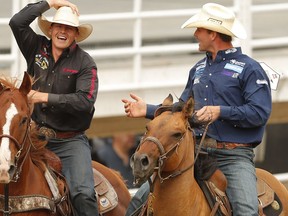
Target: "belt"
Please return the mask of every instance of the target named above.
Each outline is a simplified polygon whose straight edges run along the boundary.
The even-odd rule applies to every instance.
[[[214,139],[210,138],[205,138],[203,142],[202,147],[206,148],[210,147],[211,148],[223,149],[227,149],[229,150],[234,149],[238,147],[252,147],[252,145],[250,144],[239,143],[229,142],[220,142]],[[200,144],[201,138],[196,138],[197,140],[197,144]]]
[[[53,129],[42,126],[43,127],[39,127],[38,130],[39,136],[43,136],[46,139],[50,139],[54,138],[59,139],[67,139],[75,137],[77,135],[84,134],[84,132],[76,132],[72,131],[66,132],[60,132],[53,130]]]

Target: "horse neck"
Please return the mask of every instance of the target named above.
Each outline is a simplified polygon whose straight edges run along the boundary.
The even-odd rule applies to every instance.
[[[148,198],[151,200],[152,198],[152,203],[155,214],[166,215],[208,215],[210,212],[210,208],[203,193],[194,177],[194,140],[191,133],[185,140],[185,151],[182,151],[184,156],[177,170],[186,170],[184,169],[189,168],[188,170],[177,176],[168,179],[161,182],[159,177],[157,174],[153,174],[155,179],[152,193],[154,194]],[[163,178],[168,174],[163,172]],[[184,200],[181,203],[180,200]]]
[[[164,215],[187,215],[185,209],[192,209],[193,215],[199,215],[202,211],[206,212],[210,212],[209,206],[205,203],[205,197],[202,191],[194,178],[194,169],[192,168],[186,172],[176,177],[168,179],[161,183],[158,177],[155,180],[153,189],[152,202],[153,208],[157,214]],[[174,207],[178,205],[182,207]]]

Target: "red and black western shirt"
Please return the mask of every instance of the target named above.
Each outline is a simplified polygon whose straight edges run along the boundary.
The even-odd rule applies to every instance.
[[[48,93],[48,104],[36,104],[32,116],[33,120],[40,126],[46,126],[58,131],[84,131],[89,128],[94,112],[94,105],[98,91],[98,77],[96,64],[90,55],[79,47],[75,42],[63,52],[56,64],[52,56],[51,41],[45,37],[37,34],[30,28],[30,25],[36,18],[49,9],[49,5],[45,0],[34,4],[29,4],[18,13],[12,17],[9,24],[13,32],[15,38],[22,53],[26,60],[28,67],[28,73],[34,77],[36,81],[32,89]]]

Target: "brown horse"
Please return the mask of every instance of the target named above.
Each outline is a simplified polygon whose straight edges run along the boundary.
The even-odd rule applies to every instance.
[[[194,103],[191,97],[181,110],[172,111],[173,98],[170,94],[164,101],[161,107],[155,112],[155,118],[146,125],[147,131],[142,140],[131,161],[136,183],[142,183],[151,177],[152,181],[151,187],[152,187],[146,207],[147,215],[162,216],[162,215],[169,216],[179,215],[188,216],[205,216],[210,215],[211,209],[203,193],[194,177],[194,139],[192,131],[188,122],[188,118],[192,115],[194,107]],[[282,203],[282,211],[281,215],[288,215],[288,193],[285,187],[273,176],[263,170],[257,170],[257,176],[262,179],[275,191]]]
[[[70,207],[69,196],[69,189],[67,188],[65,178],[56,172],[51,170],[48,165],[47,150],[45,147],[46,142],[41,142],[33,131],[30,117],[33,109],[33,104],[30,104],[27,96],[32,87],[32,80],[26,72],[19,88],[16,87],[16,80],[13,81],[5,79],[0,79],[0,176],[0,215],[9,215],[13,213],[13,215],[45,216],[52,215],[60,216],[73,214]],[[111,210],[104,214],[106,216],[114,216],[125,215],[126,209],[130,200],[130,195],[123,179],[117,172],[106,167],[96,162],[92,162],[93,168],[99,171],[109,181],[117,195],[118,199],[118,204]]]

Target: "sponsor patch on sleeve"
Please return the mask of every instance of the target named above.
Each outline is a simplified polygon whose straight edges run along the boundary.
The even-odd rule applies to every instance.
[[[258,80],[260,79],[256,80],[256,83],[259,85],[264,85],[262,84],[268,85],[268,84],[267,80]]]

